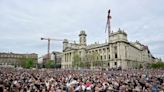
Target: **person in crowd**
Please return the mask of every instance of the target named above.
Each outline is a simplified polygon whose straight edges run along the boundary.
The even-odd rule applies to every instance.
[[[59,70],[51,69],[38,69],[32,70],[28,69],[2,68],[1,66],[0,71],[0,92],[164,92],[164,70],[160,69],[153,69],[133,70],[114,70],[110,71],[90,70],[69,70],[57,69]]]

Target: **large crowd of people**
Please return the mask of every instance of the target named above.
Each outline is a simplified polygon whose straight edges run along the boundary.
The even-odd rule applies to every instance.
[[[58,69],[60,70],[50,69],[34,69],[36,70],[29,69],[25,69],[5,68],[0,68],[0,92],[164,92],[164,70],[158,69],[153,69],[155,70],[150,69],[134,70],[112,70],[108,71],[92,70],[66,70]]]

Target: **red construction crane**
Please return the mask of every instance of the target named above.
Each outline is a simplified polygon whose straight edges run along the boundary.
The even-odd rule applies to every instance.
[[[49,61],[50,57],[50,41],[53,41],[51,40],[56,41],[64,41],[62,39],[58,39],[46,38],[41,38],[41,40],[47,40],[48,42],[48,47],[47,58]]]

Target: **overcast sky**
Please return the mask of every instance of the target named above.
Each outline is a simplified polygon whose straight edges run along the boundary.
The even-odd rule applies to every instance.
[[[104,43],[107,36],[105,32],[105,27],[108,9],[111,9],[112,21],[112,30],[116,31],[120,28],[125,30],[128,35],[128,40],[133,42],[137,40],[146,45],[148,45],[151,52],[155,57],[160,57],[164,60],[164,0],[0,0],[0,52],[28,53],[38,53],[40,56],[47,53],[47,41],[41,41],[40,38],[43,37],[48,37],[53,38],[62,39],[66,38],[70,40],[74,40],[78,41],[78,35],[81,30],[85,30],[87,34],[87,40],[88,44],[94,43],[95,41],[100,43]],[[51,44],[51,51],[62,51],[62,42],[58,41],[53,41]]]

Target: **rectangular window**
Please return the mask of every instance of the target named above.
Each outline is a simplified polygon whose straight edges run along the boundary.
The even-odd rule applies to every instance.
[[[117,66],[117,62],[114,62],[114,65]]]
[[[115,53],[115,58],[117,58],[117,53]]]
[[[104,59],[106,60],[106,55],[104,55]]]
[[[110,63],[108,63],[108,66],[110,66]]]
[[[110,52],[110,50],[111,49],[107,48],[107,51]]]
[[[103,49],[103,53],[106,53],[106,49],[104,47]]]
[[[117,51],[117,46],[114,47],[115,51]]]
[[[81,51],[79,51],[79,55],[81,55]]]
[[[110,54],[108,58],[109,58],[110,61]]]
[[[100,54],[101,53],[101,49],[99,49]]]
[[[127,59],[127,47],[125,45],[125,56]]]
[[[102,57],[101,55],[101,59],[102,61]]]

